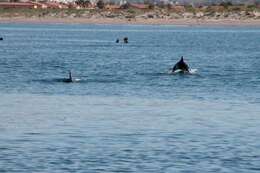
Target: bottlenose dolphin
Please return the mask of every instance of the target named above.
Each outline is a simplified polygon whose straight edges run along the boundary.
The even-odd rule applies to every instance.
[[[69,78],[67,78],[63,79],[63,82],[69,83],[73,82],[71,71],[69,71]]]
[[[189,66],[184,62],[183,55],[180,60],[176,63],[172,69],[172,71],[173,73],[178,71],[183,73],[188,72],[189,72]]]
[[[122,40],[124,40],[124,43],[128,43],[128,37],[126,37]]]

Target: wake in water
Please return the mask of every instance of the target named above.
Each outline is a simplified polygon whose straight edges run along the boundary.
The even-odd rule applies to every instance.
[[[177,75],[177,74],[188,75],[193,75],[197,74],[197,71],[199,70],[195,69],[191,69],[188,71],[184,71],[180,69],[173,71],[171,69],[168,73],[168,74]]]
[[[198,74],[198,69],[191,69],[187,72],[183,72],[182,70],[177,70],[173,72],[172,73],[172,69],[167,70],[169,71],[164,72],[160,72],[148,73],[149,72],[145,73],[136,73],[136,75],[147,76],[162,76],[177,75],[198,75],[199,73]]]
[[[48,83],[50,84],[53,83],[79,83],[87,81],[82,79],[76,78],[72,80],[74,81],[70,82],[66,82],[67,78],[53,78],[51,79],[42,79],[30,80],[33,82],[37,82],[49,84]]]
[[[73,77],[72,76],[71,70],[69,70],[69,74],[68,78],[65,78],[61,79],[61,82],[68,83],[73,83],[81,81],[81,79]]]
[[[110,79],[106,78],[93,78],[82,77],[78,78],[73,78],[72,82],[65,82],[69,79],[67,78],[57,78],[41,79],[36,79],[28,81],[30,82],[36,82],[48,84],[65,83],[63,84],[70,83],[80,83],[78,84],[87,83],[122,83],[123,81],[123,79],[116,79],[118,78],[113,79],[109,78]]]

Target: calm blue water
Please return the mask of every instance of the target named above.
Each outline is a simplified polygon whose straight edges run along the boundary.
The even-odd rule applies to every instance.
[[[176,172],[186,173],[195,172],[255,173],[260,171],[260,32],[260,28],[234,28],[150,26],[70,25],[46,25],[0,24],[0,36],[4,38],[0,45],[0,172],[91,172],[141,172],[154,173],[165,172],[169,173]],[[172,75],[167,72],[182,55],[191,67],[198,70],[195,75]],[[62,83],[60,80],[68,76],[68,70],[72,70],[73,76],[82,80],[76,83]],[[116,44],[115,39],[129,37],[129,44]]]

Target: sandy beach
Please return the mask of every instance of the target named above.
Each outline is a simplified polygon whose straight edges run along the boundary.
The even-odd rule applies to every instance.
[[[237,20],[237,19],[202,19],[140,19],[129,19],[107,18],[68,18],[46,17],[42,18],[38,17],[14,17],[10,18],[0,18],[0,23],[22,23],[45,24],[113,24],[117,25],[121,24],[125,24],[148,25],[166,25],[189,26],[201,26],[199,25],[206,26],[260,26],[260,20],[258,19]]]

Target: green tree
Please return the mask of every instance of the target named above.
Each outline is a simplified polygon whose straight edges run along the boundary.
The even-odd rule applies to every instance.
[[[104,4],[103,0],[99,0],[96,5],[98,5],[96,6],[100,9],[103,9],[105,6],[105,2]]]
[[[226,9],[228,9],[228,7],[233,5],[232,2],[228,1],[226,2],[221,2],[220,5],[224,7]]]
[[[84,8],[89,6],[91,3],[89,0],[76,0],[75,3],[81,7],[85,7]]]
[[[154,2],[151,0],[144,0],[144,4],[149,6],[147,7],[150,9],[154,9],[155,5],[154,7]]]
[[[121,5],[120,8],[123,9],[129,9],[130,5],[128,2],[126,3]]]

